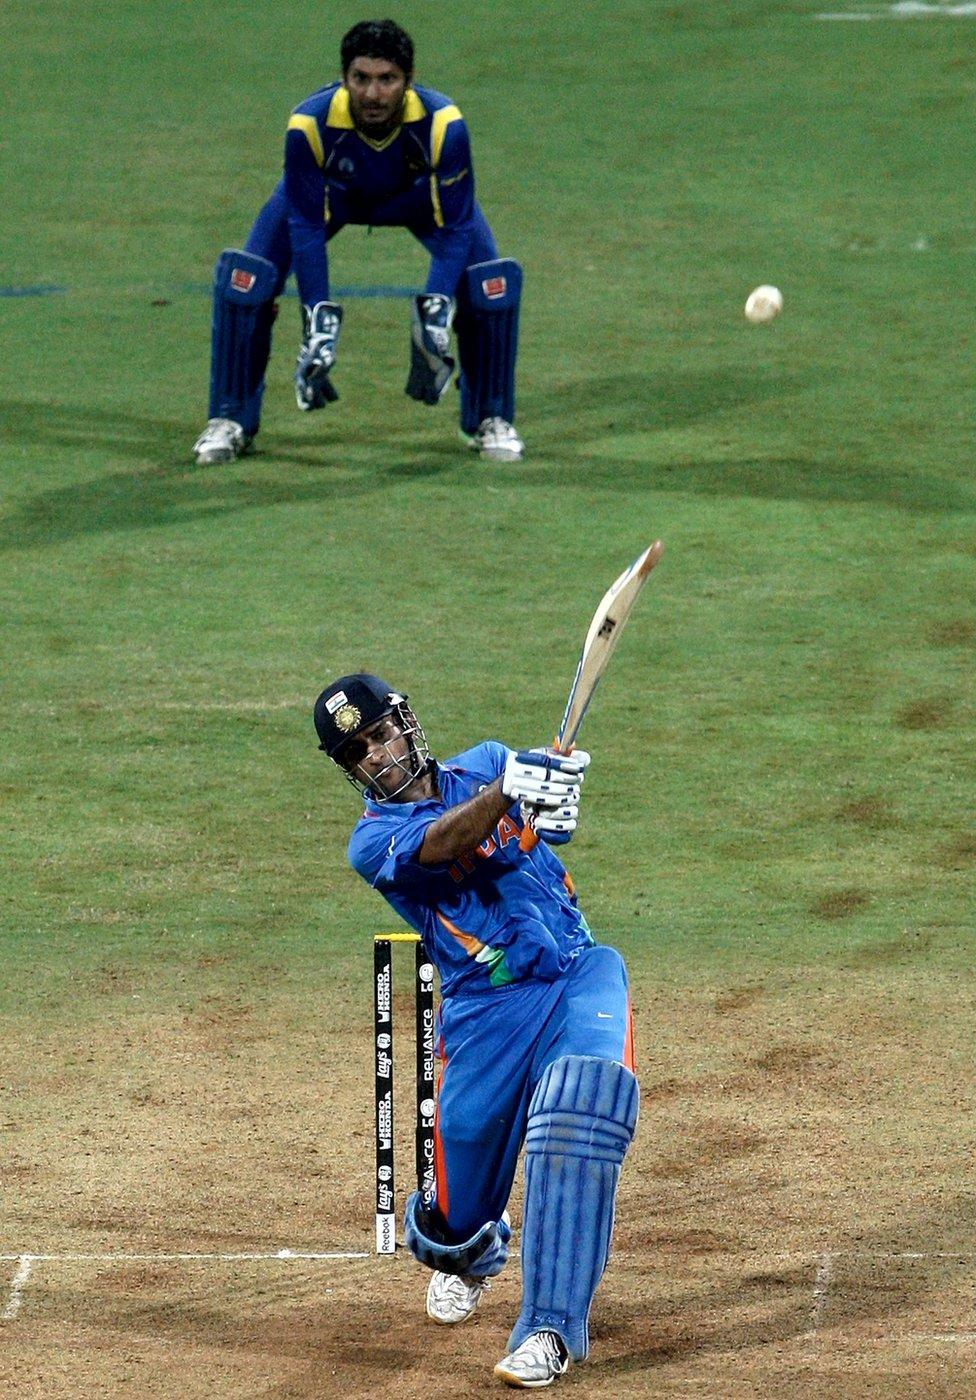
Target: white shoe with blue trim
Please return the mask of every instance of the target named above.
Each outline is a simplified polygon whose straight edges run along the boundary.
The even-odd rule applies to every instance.
[[[494,1368],[494,1375],[513,1387],[524,1388],[544,1388],[567,1371],[569,1364],[568,1350],[557,1333],[550,1331],[542,1331],[531,1335],[514,1351],[502,1359]]]
[[[427,1316],[437,1323],[447,1325],[455,1325],[465,1321],[473,1315],[484,1292],[491,1288],[488,1280],[462,1275],[452,1275],[438,1271],[433,1274],[427,1291],[426,1308]]]
[[[214,418],[209,420],[207,426],[194,444],[193,449],[196,465],[201,466],[230,462],[243,455],[247,452],[253,440],[238,423],[228,419]]]
[[[492,460],[505,461],[518,461],[524,456],[524,444],[512,424],[499,416],[485,418],[474,434],[461,433],[462,438],[472,450],[477,451],[481,456]]]

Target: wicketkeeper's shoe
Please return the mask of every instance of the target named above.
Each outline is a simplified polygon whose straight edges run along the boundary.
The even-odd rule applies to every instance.
[[[494,1375],[511,1386],[523,1388],[541,1388],[549,1385],[569,1368],[569,1357],[567,1349],[559,1335],[551,1331],[542,1331],[531,1335],[494,1367]]]
[[[490,1288],[490,1283],[485,1279],[462,1275],[452,1275],[437,1271],[433,1274],[428,1289],[426,1303],[426,1313],[435,1323],[453,1325],[463,1322],[473,1315],[484,1292]]]
[[[524,456],[524,445],[512,424],[500,417],[490,417],[483,420],[474,434],[461,433],[471,449],[478,451],[481,456],[498,461],[518,461]]]
[[[193,448],[196,464],[200,466],[230,462],[246,453],[254,438],[245,433],[242,427],[232,420],[221,418],[212,418],[194,444]]]

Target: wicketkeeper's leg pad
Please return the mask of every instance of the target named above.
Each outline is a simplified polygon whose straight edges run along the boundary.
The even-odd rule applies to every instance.
[[[515,418],[515,368],[517,355],[519,312],[523,276],[520,264],[512,259],[496,259],[469,266],[462,276],[458,294],[458,310],[455,327],[461,370],[461,429],[467,433],[474,433],[486,418],[499,417],[512,424]]]
[[[511,1353],[532,1333],[549,1329],[560,1334],[574,1360],[582,1360],[588,1352],[588,1319],[592,1299],[607,1262],[614,1217],[614,1205],[621,1164],[632,1139],[637,1121],[639,1093],[636,1077],[621,1064],[607,1060],[575,1055],[562,1057],[546,1067],[530,1103],[525,1149],[525,1196],[521,1245],[523,1296],[521,1312],[507,1344]]]
[[[406,1244],[416,1259],[431,1269],[450,1274],[486,1278],[494,1276],[501,1272],[507,1260],[511,1229],[506,1219],[486,1223],[469,1240],[459,1243],[449,1243],[445,1238],[436,1213],[424,1206],[419,1192],[414,1192],[407,1198],[404,1220],[404,1235]]]
[[[240,424],[246,434],[253,437],[259,424],[265,372],[270,353],[272,327],[277,311],[274,299],[280,275],[277,266],[266,258],[240,250],[223,250],[216,264],[214,275],[209,417],[229,419]]]

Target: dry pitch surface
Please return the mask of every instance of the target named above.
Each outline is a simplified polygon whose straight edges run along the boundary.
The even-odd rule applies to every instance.
[[[505,1391],[490,1378],[518,1304],[518,1262],[497,1282],[475,1321],[457,1329],[435,1327],[422,1316],[426,1275],[402,1252],[391,1261],[372,1256],[369,1026],[310,1023],[308,1005],[290,1006],[241,985],[173,1017],[115,1009],[98,1021],[43,1031],[10,1021],[4,1028],[4,1114],[0,1393],[19,1396],[472,1396]],[[972,996],[953,983],[917,985],[909,969],[860,967],[808,983],[801,974],[729,987],[668,988],[645,977],[635,983],[644,1105],[638,1137],[624,1172],[614,1255],[593,1309],[591,1360],[558,1384],[562,1392],[598,1396],[976,1395],[976,1203],[972,1191]],[[409,1085],[402,1085],[403,1183],[408,1175]],[[114,1008],[141,1001],[105,970]],[[410,1004],[402,997],[400,1025],[409,1025]],[[361,1257],[295,1257],[336,1251]]]

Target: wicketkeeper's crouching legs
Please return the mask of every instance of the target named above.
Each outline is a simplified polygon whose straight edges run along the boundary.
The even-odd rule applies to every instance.
[[[525,447],[515,430],[515,377],[523,268],[513,259],[497,259],[468,266],[460,283],[455,327],[460,364],[459,384],[461,396],[460,426],[471,446],[485,456],[500,460],[519,460]]]
[[[275,263],[259,255],[241,250],[225,250],[219,257],[214,270],[209,411],[208,425],[193,447],[199,465],[230,461],[246,451],[258,429],[265,376],[271,345],[272,327],[277,313],[276,296],[284,279]]]
[[[508,1343],[512,1353],[529,1337],[540,1332],[557,1332],[574,1360],[584,1359],[588,1351],[588,1318],[592,1300],[608,1259],[620,1168],[636,1128],[639,1094],[636,1077],[619,1062],[570,1054],[551,1063],[542,1074],[531,1101],[525,1145],[525,1195],[521,1244],[523,1284],[522,1308]]]
[[[405,392],[418,401],[434,406],[446,392],[456,363],[449,353],[449,337],[453,325],[460,363],[461,430],[469,445],[484,456],[498,460],[519,460],[525,448],[515,429],[515,380],[522,270],[516,260],[496,258],[469,266],[462,275],[456,301],[441,294],[425,293],[414,299],[411,323],[411,364]]]

